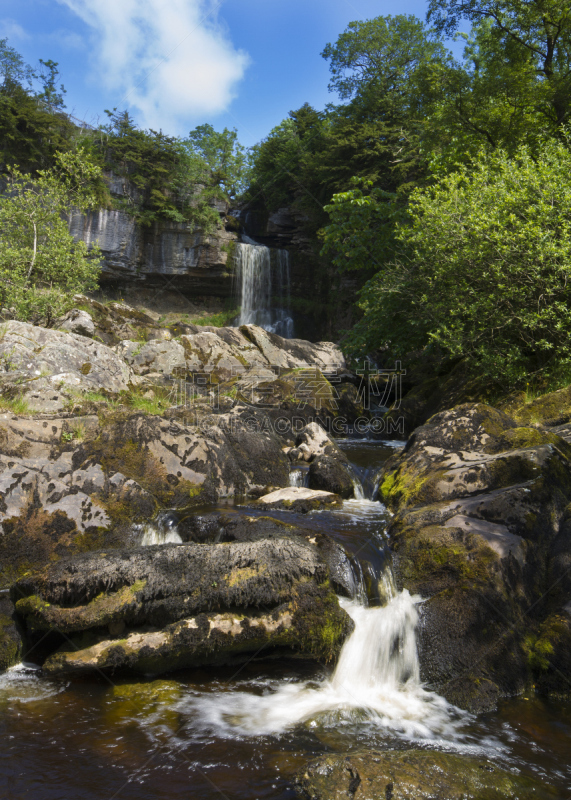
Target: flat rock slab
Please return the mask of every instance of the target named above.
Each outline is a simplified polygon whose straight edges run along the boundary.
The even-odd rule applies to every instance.
[[[337,495],[330,492],[309,489],[302,487],[287,487],[289,488],[280,489],[263,496],[257,501],[256,506],[268,509],[283,510],[287,510],[304,513],[314,510],[325,508],[340,506],[343,500]]]
[[[307,800],[395,800],[465,800],[469,798],[480,798],[488,800],[543,800],[560,797],[559,793],[549,785],[504,771],[485,758],[431,751],[409,750],[399,751],[356,753],[350,755],[338,754],[319,758],[311,762],[297,775],[296,786],[298,797]]]
[[[104,390],[114,393],[127,390],[133,379],[133,372],[123,359],[105,345],[77,334],[38,327],[24,322],[10,321],[4,325],[4,333],[0,342],[0,356],[9,367],[9,371],[19,371],[26,376],[26,386],[33,391],[35,382],[41,381],[44,387],[49,383],[54,389],[61,385],[99,391]]]

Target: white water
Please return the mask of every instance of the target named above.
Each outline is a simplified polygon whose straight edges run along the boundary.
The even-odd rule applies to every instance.
[[[307,487],[308,483],[308,469],[292,469],[289,474],[289,483],[290,487]]]
[[[168,517],[163,518],[159,516],[156,520],[145,523],[142,528],[142,534],[141,545],[145,546],[162,545],[172,543],[182,543],[182,539],[178,532],[176,524],[173,520]]]
[[[287,250],[274,250],[256,243],[247,236],[243,236],[243,242],[236,245],[236,280],[235,293],[240,305],[239,325],[254,324],[287,338],[292,338],[294,334],[293,321],[289,312],[291,278],[290,274],[289,255]]]
[[[357,476],[353,474],[352,476],[352,481],[354,489],[354,498],[359,501],[365,499],[365,496],[362,484],[360,480]]]
[[[418,616],[416,608],[419,598],[413,597],[406,590],[398,594],[384,607],[369,608],[355,601],[340,599],[340,603],[355,622],[355,630],[343,647],[338,664],[332,676],[321,683],[274,682],[261,697],[244,692],[197,696],[185,700],[181,711],[195,711],[200,725],[225,736],[278,734],[301,723],[309,727],[336,727],[365,723],[405,738],[418,740],[453,739],[459,726],[468,718],[436,694],[425,690],[420,682],[415,633]]]
[[[42,676],[41,669],[37,665],[20,663],[0,674],[0,709],[5,702],[12,706],[16,703],[36,702],[51,697],[64,691],[66,687],[65,682],[54,682],[47,680]]]

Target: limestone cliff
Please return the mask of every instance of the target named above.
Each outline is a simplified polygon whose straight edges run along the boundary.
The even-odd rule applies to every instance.
[[[70,231],[75,237],[89,243],[98,242],[103,254],[102,283],[135,284],[149,287],[169,285],[177,290],[196,294],[226,297],[232,294],[232,243],[238,239],[237,234],[224,227],[228,209],[225,204],[217,203],[216,207],[221,216],[222,228],[208,235],[190,223],[178,223],[164,218],[148,226],[140,224],[133,215],[124,210],[103,208],[85,215],[73,215],[70,221]],[[112,197],[137,206],[137,190],[123,179],[108,173],[107,182]]]

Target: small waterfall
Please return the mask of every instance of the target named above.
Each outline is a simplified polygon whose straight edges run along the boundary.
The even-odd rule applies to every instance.
[[[306,468],[298,468],[290,470],[289,477],[289,483],[290,487],[303,487],[307,488],[309,484],[309,470],[306,466]]]
[[[145,523],[142,527],[142,532],[141,545],[145,546],[162,545],[172,543],[182,543],[182,539],[178,533],[176,516],[168,513],[159,514],[155,520]]]
[[[331,728],[365,722],[384,731],[390,731],[408,740],[433,739],[443,736],[449,740],[453,739],[464,717],[441,697],[424,689],[420,681],[415,631],[418,620],[416,606],[420,599],[404,591],[394,594],[390,602],[382,607],[369,608],[355,600],[340,599],[340,604],[355,622],[355,629],[344,645],[336,668],[332,676],[321,683],[274,682],[272,690],[262,695],[240,692],[217,697],[207,694],[192,701],[198,716],[211,728],[215,728],[227,735],[239,734],[256,735],[275,734],[299,724],[315,728]]]
[[[294,334],[293,320],[289,309],[291,300],[291,280],[288,250],[274,250],[258,244],[243,234],[243,242],[236,245],[236,258],[235,295],[240,307],[239,325],[254,324],[286,338],[292,338]]]
[[[354,475],[352,475],[352,479],[354,490],[354,496],[356,500],[364,500],[365,496],[362,485],[359,479]]]

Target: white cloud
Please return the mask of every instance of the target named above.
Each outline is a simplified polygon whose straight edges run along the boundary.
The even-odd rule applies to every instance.
[[[26,31],[15,20],[7,18],[0,20],[0,39],[8,37],[9,43],[14,40],[18,40],[22,41],[30,38]]]
[[[97,77],[116,95],[109,105],[138,109],[137,118],[143,126],[175,133],[187,133],[189,126],[186,122],[225,111],[236,93],[236,86],[243,76],[250,59],[246,53],[235,49],[216,18],[216,10],[220,3],[213,0],[57,0],[67,6],[95,31]]]

